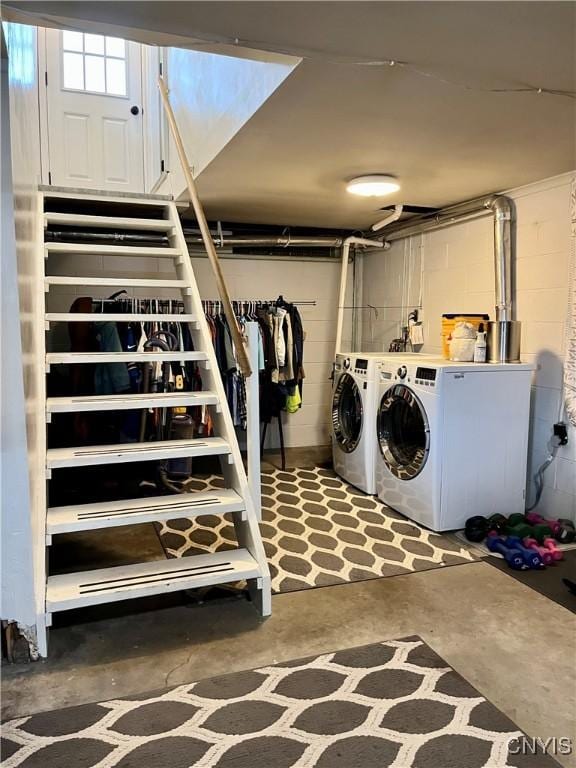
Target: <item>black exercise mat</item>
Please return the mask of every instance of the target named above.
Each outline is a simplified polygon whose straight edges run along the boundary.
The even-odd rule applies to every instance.
[[[516,571],[509,568],[506,562],[501,558],[490,555],[484,560],[487,562],[543,595],[566,608],[576,614],[576,596],[571,593],[562,581],[564,577],[576,582],[576,550],[564,550],[564,560],[558,562],[542,571]]]

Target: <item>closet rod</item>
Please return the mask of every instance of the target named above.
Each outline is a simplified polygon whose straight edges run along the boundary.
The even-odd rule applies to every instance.
[[[274,305],[277,301],[277,297],[273,299],[244,299],[246,298],[238,299],[232,299],[232,303],[245,304],[265,304]],[[316,306],[316,300],[309,301],[288,301],[285,303],[297,306]],[[202,299],[202,303],[218,303],[220,299]]]
[[[173,307],[184,307],[183,301],[179,299],[161,298],[162,299],[152,298],[125,296],[121,296],[117,298],[93,298],[92,301],[94,305],[102,305],[124,303],[132,303],[136,301],[144,303],[150,303],[155,302],[158,306],[169,305]],[[261,305],[265,304],[274,305],[278,298],[270,299],[242,299],[232,299],[231,302],[239,304],[249,304],[251,303]],[[309,301],[293,301],[285,302],[297,306],[316,306],[317,300],[311,300]],[[221,299],[202,299],[203,304],[209,303],[214,304],[221,303]]]

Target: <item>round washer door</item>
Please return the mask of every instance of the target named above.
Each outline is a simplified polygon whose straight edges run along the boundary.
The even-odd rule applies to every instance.
[[[377,421],[379,446],[386,466],[398,479],[409,480],[417,476],[425,466],[429,454],[430,436],[428,421],[422,403],[410,388],[402,384],[398,384],[386,391],[379,405]]]
[[[347,453],[354,451],[358,445],[362,431],[363,407],[360,391],[353,377],[347,373],[343,373],[338,380],[333,394],[332,409],[333,434],[340,448]]]

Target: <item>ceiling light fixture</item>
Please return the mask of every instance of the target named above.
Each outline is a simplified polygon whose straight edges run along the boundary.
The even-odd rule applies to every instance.
[[[347,183],[347,191],[352,194],[367,197],[375,197],[388,195],[399,190],[400,186],[399,182],[394,176],[381,174],[369,175],[354,178]]]

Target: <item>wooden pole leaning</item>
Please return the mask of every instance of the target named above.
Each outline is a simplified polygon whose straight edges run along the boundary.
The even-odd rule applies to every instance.
[[[249,377],[252,372],[243,336],[239,328],[222,271],[220,262],[190,168],[175,116],[170,103],[167,89],[163,77],[158,77],[158,84],[163,104],[185,178],[190,198],[201,233],[204,244],[215,278],[218,291],[222,301],[224,312],[231,334],[240,371],[245,377]]]

